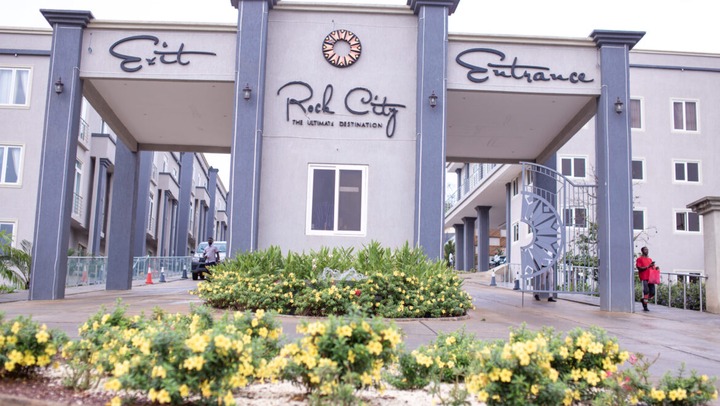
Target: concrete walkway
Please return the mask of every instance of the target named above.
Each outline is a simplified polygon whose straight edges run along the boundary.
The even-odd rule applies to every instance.
[[[451,332],[463,327],[481,339],[507,339],[510,328],[518,328],[525,322],[531,330],[538,330],[544,326],[550,326],[562,332],[581,327],[599,326],[607,330],[610,336],[617,337],[622,349],[642,353],[651,358],[660,356],[650,370],[654,377],[658,378],[668,371],[676,372],[683,361],[688,371],[693,369],[703,374],[720,377],[720,315],[709,314],[650,305],[650,313],[612,313],[600,311],[598,306],[569,297],[561,298],[555,303],[534,301],[530,295],[500,287],[489,287],[478,275],[463,275],[466,290],[472,295],[476,308],[465,317],[454,319],[430,319],[395,321],[406,335],[405,342],[407,348],[413,349],[434,339],[439,332]],[[188,292],[202,282],[180,279],[161,284],[145,285],[140,283],[128,291],[105,291],[98,287],[72,288],[67,290],[65,299],[54,301],[28,301],[26,292],[0,296],[0,311],[9,319],[21,315],[32,315],[33,320],[64,331],[72,338],[77,338],[77,327],[104,305],[108,310],[114,308],[117,298],[127,305],[129,314],[149,314],[157,307],[172,313],[189,311],[191,306],[201,304],[200,300]],[[278,316],[288,340],[298,337],[295,328],[302,318],[290,316]]]

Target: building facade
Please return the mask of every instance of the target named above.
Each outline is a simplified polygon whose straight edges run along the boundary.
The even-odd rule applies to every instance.
[[[48,83],[52,30],[0,29],[0,160],[2,168],[0,187],[0,229],[10,235],[16,248],[22,240],[33,242],[37,224],[36,219],[39,171],[41,164],[43,129],[43,113],[46,109],[46,92],[56,90]],[[137,207],[137,228],[141,236],[133,256],[186,256],[210,235],[220,240],[225,239],[228,224],[226,210],[227,189],[217,176],[217,170],[209,166],[202,153],[188,153],[190,174],[185,185],[180,183],[180,174],[183,168],[180,152],[145,151],[141,158],[149,163],[141,172],[146,180],[138,183],[138,199],[144,199]],[[84,256],[108,256],[107,238],[112,210],[112,193],[127,193],[114,189],[117,136],[86,99],[81,98],[75,157],[68,179],[72,185],[69,237],[65,254]],[[186,211],[180,213],[178,201],[181,189],[188,190]],[[178,216],[185,216],[189,221],[185,234],[178,231]]]
[[[704,273],[702,217],[690,210],[687,205],[706,196],[719,195],[720,185],[714,175],[720,154],[720,146],[714,136],[720,131],[718,119],[720,60],[718,55],[633,50],[630,54],[630,99],[628,108],[632,138],[632,158],[631,162],[633,217],[633,252],[639,253],[641,246],[647,246],[664,273]],[[508,236],[506,248],[511,262],[520,264],[521,248],[529,245],[533,238],[530,227],[521,220],[522,172],[518,164],[453,162],[447,167],[460,186],[457,191],[448,194],[446,224],[448,228],[463,223],[457,214],[465,206],[492,205],[491,211],[499,212],[489,227]],[[596,123],[594,118],[586,124],[556,152],[554,170],[578,184],[597,184],[597,172],[595,136]],[[586,233],[591,226],[590,207],[574,207],[564,216],[568,226]],[[480,264],[476,263],[459,264],[459,269],[482,269]],[[627,263],[628,272],[632,271],[634,263]],[[480,249],[474,245],[469,251],[476,253]]]

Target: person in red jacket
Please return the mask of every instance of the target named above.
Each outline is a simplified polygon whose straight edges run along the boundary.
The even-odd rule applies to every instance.
[[[636,259],[636,267],[639,274],[639,278],[642,282],[643,286],[643,294],[642,305],[644,311],[649,311],[647,304],[648,304],[648,300],[654,298],[655,294],[655,281],[650,282],[650,276],[651,272],[659,272],[659,267],[656,267],[655,263],[648,255],[649,251],[647,247],[641,247],[641,256]]]

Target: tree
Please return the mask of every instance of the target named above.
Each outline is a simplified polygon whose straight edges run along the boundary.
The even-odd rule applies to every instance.
[[[0,232],[0,276],[9,282],[29,290],[32,261],[31,251],[32,253],[32,243],[24,239],[20,244],[21,248],[19,249],[12,246],[12,237],[3,232]]]

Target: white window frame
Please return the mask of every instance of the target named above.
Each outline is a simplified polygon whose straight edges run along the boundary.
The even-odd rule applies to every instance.
[[[308,167],[306,213],[306,235],[327,236],[347,236],[364,237],[367,233],[367,219],[369,167],[366,165],[346,165],[324,164],[309,164]],[[339,173],[342,170],[360,171],[362,175],[361,187],[363,192],[361,198],[361,210],[360,231],[337,230],[338,215],[339,207],[338,201],[340,192],[339,187],[340,178]],[[313,194],[313,186],[314,178],[313,174],[316,169],[325,170],[332,170],[336,171],[335,182],[334,226],[332,230],[312,230]]]
[[[147,231],[153,235],[154,235],[154,226],[155,218],[154,214],[155,210],[155,202],[154,195],[153,193],[149,193],[148,197],[149,201],[148,214]]]
[[[700,102],[696,99],[691,99],[675,98],[670,100],[670,128],[673,133],[678,133],[693,134],[700,133],[701,128],[700,117]],[[695,105],[696,117],[695,117],[697,129],[695,130],[689,130],[685,128],[687,127],[686,106],[685,108],[686,103],[694,103]],[[679,129],[675,129],[674,114],[674,107],[675,103],[682,103],[683,107],[683,128]]]
[[[558,167],[557,169],[559,173],[568,178],[573,179],[586,179],[588,176],[588,156],[580,156],[574,155],[576,156],[562,156],[558,157]],[[576,176],[575,159],[582,159],[584,162],[585,176]],[[570,159],[572,164],[571,169],[572,175],[567,175],[563,174],[562,165],[563,159]]]
[[[25,149],[24,145],[16,144],[0,144],[0,147],[2,147],[2,151],[0,153],[0,157],[2,164],[0,168],[0,187],[22,187],[23,176],[24,156]],[[18,177],[17,182],[5,182],[7,165],[8,163],[8,156],[10,148],[19,148],[20,150],[18,168]]]
[[[12,71],[11,87],[11,98],[13,98],[16,92],[16,88],[15,86],[16,82],[17,70],[23,70],[28,71],[28,75],[26,93],[26,104],[18,104],[12,103],[4,104],[0,103],[0,108],[29,108],[31,102],[33,75],[33,71],[32,67],[26,66],[14,66],[0,65],[0,69],[6,69]]]
[[[158,169],[156,164],[154,162],[152,165],[151,180],[153,184],[157,185],[158,179]]]
[[[588,224],[588,219],[589,211],[587,207],[579,206],[574,206],[570,207],[566,207],[563,212],[563,218],[564,224],[566,228],[572,227],[573,228],[587,228]],[[576,210],[580,209],[584,210],[585,216],[585,220],[584,225],[576,225]],[[570,213],[569,221],[565,221],[567,218],[567,213]]]
[[[687,229],[683,230],[677,230],[677,214],[684,213],[685,215],[685,223],[689,228],[689,221],[688,217],[689,213],[693,213],[692,210],[676,209],[673,212],[673,229],[674,233],[681,234],[690,234],[695,235],[702,234],[703,232],[702,216],[698,215],[698,231],[692,231]]]
[[[639,179],[632,178],[632,181],[635,183],[644,183],[647,181],[646,166],[646,162],[645,158],[632,158],[631,163],[636,161],[641,163],[642,165],[642,177],[643,178]],[[631,177],[632,177],[632,165],[631,167]]]
[[[644,132],[645,130],[645,102],[644,98],[640,97],[631,97],[630,100],[633,101],[638,101],[640,104],[640,127],[637,128],[631,127],[631,131],[639,131]],[[628,114],[630,111],[630,106],[628,106]]]
[[[647,215],[646,208],[634,207],[633,210],[633,224],[631,224],[634,233],[638,233],[642,232],[647,229]],[[640,212],[642,213],[643,221],[643,228],[641,229],[637,229],[635,228],[634,219],[635,212]]]
[[[516,222],[512,224],[512,242],[518,242],[520,239],[520,231],[519,222]]]
[[[701,161],[697,160],[690,160],[672,159],[672,179],[673,183],[677,184],[702,185],[702,168]],[[688,180],[688,170],[687,168],[688,164],[697,164],[698,168],[698,181],[692,181]],[[684,164],[685,170],[685,179],[681,180],[677,180],[676,164]]]
[[[514,199],[514,197],[519,195],[520,194],[519,183],[519,177],[515,177],[511,182],[511,195]]]
[[[11,243],[10,243],[12,247],[16,247],[17,234],[18,230],[17,225],[17,220],[13,219],[0,219],[0,224],[7,225],[12,225],[12,231],[10,234],[11,240],[12,238]]]

